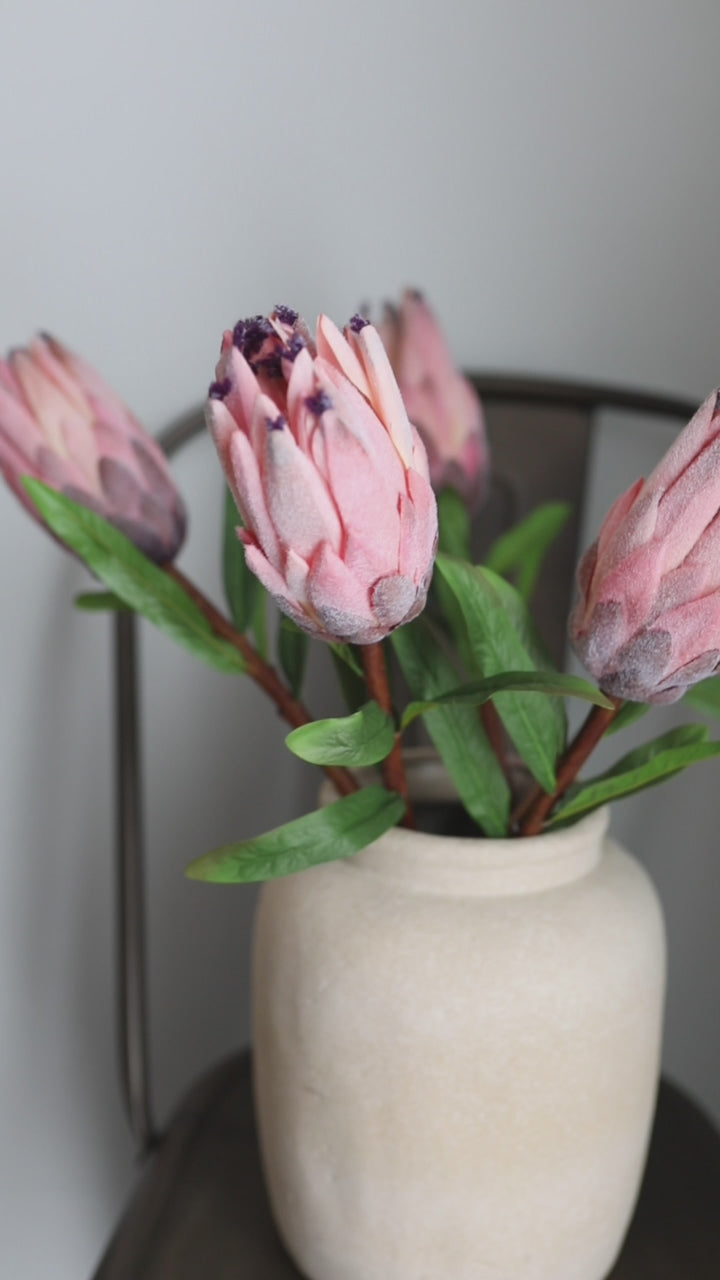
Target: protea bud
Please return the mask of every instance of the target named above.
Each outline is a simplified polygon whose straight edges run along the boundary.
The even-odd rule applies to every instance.
[[[160,448],[93,369],[53,338],[42,334],[26,348],[13,351],[5,362],[0,359],[0,469],[13,490],[35,518],[40,518],[20,482],[23,476],[32,476],[97,512],[126,534],[146,555],[161,564],[176,556],[185,534],[185,511]]]
[[[604,521],[597,540],[584,556],[578,570],[579,598],[570,622],[570,636],[577,653],[605,691],[623,698],[654,703],[669,703],[681,697],[688,686],[720,670],[720,392],[713,391],[646,481],[640,479],[614,504]]]
[[[442,330],[422,295],[414,290],[405,290],[399,309],[388,304],[379,327],[411,421],[419,431],[427,450],[431,480],[436,492],[448,487],[456,489],[470,506],[475,506],[486,496],[489,478],[489,452],[481,403],[472,385],[456,369]]]
[[[424,447],[410,424],[378,332],[361,317],[354,317],[343,335],[326,316],[318,321],[316,343],[294,310],[279,306],[268,319],[254,316],[226,332],[207,408],[208,423],[245,527],[240,530],[248,565],[280,605],[304,630],[321,638],[366,644],[377,641],[418,614],[424,606],[437,542],[437,516]]]

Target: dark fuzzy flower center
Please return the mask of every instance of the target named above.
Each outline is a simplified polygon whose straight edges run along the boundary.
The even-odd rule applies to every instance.
[[[306,407],[315,415],[319,416],[333,407],[331,398],[323,391],[321,390],[305,398]]]
[[[286,305],[280,304],[275,307],[274,316],[283,324],[289,327],[293,327],[296,323],[298,319],[298,312],[292,308]]]

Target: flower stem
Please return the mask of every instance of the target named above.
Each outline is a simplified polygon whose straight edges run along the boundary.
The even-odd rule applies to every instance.
[[[538,785],[531,790],[512,815],[511,826],[521,836],[531,836],[540,833],[545,820],[557,802],[565,794],[583,765],[618,713],[623,703],[622,699],[612,697],[613,709],[593,706],[581,727],[561,758],[558,766],[556,787],[553,793],[547,793]]]
[[[185,592],[193,600],[210,624],[214,632],[236,648],[245,660],[247,673],[272,699],[287,722],[295,728],[311,722],[313,717],[300,699],[295,698],[279,677],[274,667],[266,662],[248,638],[237,630],[206,596],[175,565],[169,564],[165,571]],[[348,769],[334,766],[326,766],[325,771],[341,796],[351,794],[359,789],[359,785]]]
[[[480,718],[492,750],[496,757],[503,772],[507,773],[505,754],[505,737],[501,719],[493,702],[489,700],[480,705]]]
[[[371,696],[389,716],[393,714],[393,705],[386,664],[382,643],[376,642],[360,646],[367,687]],[[415,821],[403,761],[400,735],[396,733],[393,749],[384,761],[382,767],[384,780],[388,789],[396,791],[406,803],[406,811],[402,824],[414,829]]]

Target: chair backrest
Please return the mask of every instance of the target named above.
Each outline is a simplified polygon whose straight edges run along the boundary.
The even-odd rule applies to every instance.
[[[571,599],[593,427],[597,414],[607,409],[677,421],[678,427],[692,415],[695,405],[680,399],[615,387],[514,375],[470,374],[485,406],[493,469],[490,497],[477,524],[475,551],[479,560],[491,540],[542,502],[568,501],[574,513],[551,552],[536,597],[534,609],[544,641],[557,666],[562,664],[566,641],[565,630]],[[155,1139],[151,1103],[146,985],[142,788],[135,618],[120,612],[116,619],[115,671],[116,773],[116,848],[118,872],[118,1043],[122,1089],[131,1129],[141,1150],[150,1149]],[[204,429],[202,410],[195,409],[172,424],[159,439],[170,457]]]

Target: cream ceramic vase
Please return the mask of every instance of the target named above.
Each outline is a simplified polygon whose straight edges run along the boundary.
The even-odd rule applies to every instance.
[[[665,964],[664,928],[656,892],[639,864],[606,836],[606,809],[561,832],[515,841],[436,837],[396,828],[351,859],[323,865],[264,886],[256,924],[254,979],[255,1090],[264,1169],[276,1223],[299,1268],[310,1280],[604,1280],[613,1265],[632,1213],[643,1170],[658,1082]],[[420,792],[438,787],[437,767],[426,762]]]

